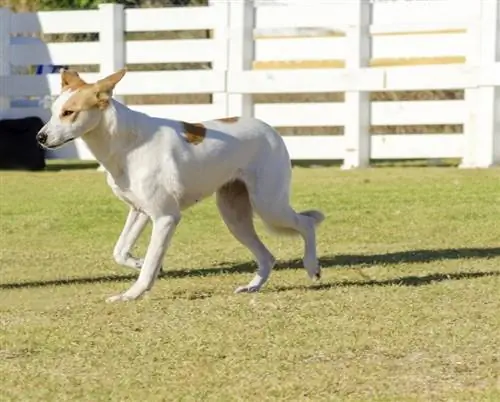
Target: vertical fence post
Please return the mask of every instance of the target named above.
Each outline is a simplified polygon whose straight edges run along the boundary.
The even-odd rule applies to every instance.
[[[11,18],[11,11],[7,8],[0,8],[0,113],[6,111],[10,108],[10,95],[7,91],[7,81],[10,74],[10,40]]]
[[[479,110],[478,106],[480,101],[480,91],[479,87],[469,88],[464,90],[464,101],[466,105],[467,115],[464,124],[463,154],[459,168],[471,168],[476,166],[476,143],[479,132],[479,118],[478,114]],[[473,2],[468,5],[469,9],[470,22],[467,29],[467,41],[466,64],[473,68],[481,66],[481,1],[477,2]]]
[[[475,107],[477,110],[477,128],[475,148],[475,167],[486,168],[500,163],[500,88],[492,84],[486,85],[479,84],[478,92],[478,98]],[[500,60],[500,27],[498,23],[500,15],[500,3],[496,0],[494,1],[480,1],[480,44],[480,66],[483,68],[488,68],[492,66]]]
[[[100,50],[100,73],[101,77],[108,75],[126,66],[125,43],[124,36],[125,21],[124,6],[120,4],[105,3],[107,4],[99,4],[100,28],[99,36]],[[120,102],[124,104],[124,96],[114,95],[113,97]],[[105,170],[101,164],[97,170],[101,172]]]
[[[100,75],[103,76],[110,74],[126,66],[125,53],[125,46],[124,35],[125,21],[124,6],[120,4],[111,4],[108,3],[99,5],[99,11],[101,23],[100,25],[101,29],[99,33],[99,39],[101,52],[100,56]],[[114,96],[118,101],[123,102],[123,96]]]
[[[229,24],[230,0],[209,0],[209,6],[214,7],[217,17],[217,25],[213,32],[212,38],[216,41],[216,55],[214,59],[212,69],[217,72],[224,72],[227,78],[229,50],[229,37],[230,39]],[[221,92],[212,94],[212,103],[216,105],[221,114],[220,117],[228,117],[228,112],[229,96],[226,90],[227,83],[225,82],[224,92]]]
[[[238,1],[229,1],[229,32],[230,36],[229,43],[229,60],[227,79],[227,90],[229,91],[228,102],[228,114],[232,116],[253,116],[253,96],[250,94],[231,94],[231,72],[239,72],[252,69],[254,58],[254,36],[253,32],[255,23],[254,18],[255,12],[254,5],[252,0],[240,0]]]
[[[347,91],[345,94],[345,116],[346,118],[344,130],[345,154],[342,169],[360,168],[369,166],[370,160],[370,147],[371,143],[370,132],[371,119],[370,110],[370,101],[368,92],[355,91]],[[350,24],[346,34],[346,68],[353,72],[369,66],[371,54],[371,40],[370,35],[371,13],[372,5],[369,0],[350,0],[350,7],[352,7],[355,20]]]

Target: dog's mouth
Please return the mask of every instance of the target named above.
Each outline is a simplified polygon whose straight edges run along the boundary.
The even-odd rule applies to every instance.
[[[53,150],[59,148],[68,143],[74,140],[76,138],[69,138],[58,144],[49,144],[51,145],[43,144],[39,144],[43,147],[42,148],[49,150]]]

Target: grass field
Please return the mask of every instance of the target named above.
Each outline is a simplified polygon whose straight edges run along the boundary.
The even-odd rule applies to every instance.
[[[249,253],[233,240],[219,218],[212,198],[186,212],[164,263],[169,275],[159,280],[151,293],[139,302],[106,304],[104,298],[130,286],[136,274],[116,265],[110,256],[127,210],[107,189],[103,175],[93,170],[73,170],[36,173],[0,172],[0,401],[21,401],[228,401],[297,400],[394,401],[500,401],[500,170],[461,170],[453,168],[381,168],[345,172],[335,168],[294,168],[293,203],[298,209],[316,207],[322,209],[328,217],[318,232],[318,249],[324,269],[322,283],[311,286],[300,263],[302,243],[298,239],[274,238],[257,228],[280,262],[262,294],[232,294],[234,288],[249,281],[255,268]],[[138,246],[138,253],[144,253],[146,235]]]

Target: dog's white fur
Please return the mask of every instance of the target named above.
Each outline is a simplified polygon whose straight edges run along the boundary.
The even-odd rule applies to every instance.
[[[225,223],[233,235],[254,254],[258,267],[257,274],[247,285],[238,287],[235,292],[257,292],[266,282],[275,263],[275,258],[258,237],[253,226],[253,210],[259,215],[267,226],[279,232],[295,233],[301,235],[305,245],[303,263],[311,279],[320,278],[320,269],[316,253],[315,226],[325,218],[320,211],[295,212],[289,202],[291,167],[289,155],[281,136],[265,122],[251,118],[240,118],[233,122],[213,120],[203,122],[197,126],[203,131],[204,136],[199,143],[188,142],[185,123],[174,120],[155,118],[132,110],[111,98],[113,88],[125,73],[124,69],[93,84],[84,84],[76,72],[62,71],[62,94],[53,102],[51,119],[38,133],[39,142],[48,149],[56,148],[80,136],[107,172],[107,180],[114,193],[130,207],[126,222],[114,249],[114,257],[117,263],[140,270],[139,278],[125,293],[110,297],[107,301],[121,301],[137,299],[151,289],[160,271],[164,254],[181,219],[181,212],[199,201],[216,193],[216,202]],[[89,96],[95,96],[95,101],[80,110],[71,122],[62,113],[80,91],[79,84],[87,86],[86,104]],[[131,256],[131,249],[150,219],[152,223],[152,233],[144,260]]]

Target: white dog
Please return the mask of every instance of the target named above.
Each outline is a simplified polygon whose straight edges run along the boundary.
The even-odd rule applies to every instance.
[[[82,139],[107,172],[108,183],[116,195],[130,206],[128,217],[114,249],[114,257],[117,263],[141,270],[138,279],[126,292],[106,299],[111,302],[137,299],[151,289],[161,269],[164,255],[181,217],[181,211],[215,193],[217,205],[224,221],[232,234],[254,254],[259,270],[248,285],[237,287],[236,292],[257,292],[266,282],[275,263],[275,259],[256,234],[253,224],[253,210],[257,213],[269,228],[277,232],[301,234],[305,244],[303,263],[311,279],[320,279],[320,269],[316,253],[315,226],[324,219],[323,213],[314,210],[296,213],[289,203],[291,165],[289,155],[280,134],[263,122],[252,118],[230,118],[194,124],[180,121],[156,118],[132,110],[112,98],[112,90],[125,74],[124,69],[92,84],[85,83],[73,70],[61,72],[62,87],[61,94],[53,103],[51,120],[37,134],[37,141],[47,149],[54,149],[78,138]],[[150,218],[152,222],[152,233],[144,260],[133,257],[130,251]]]

